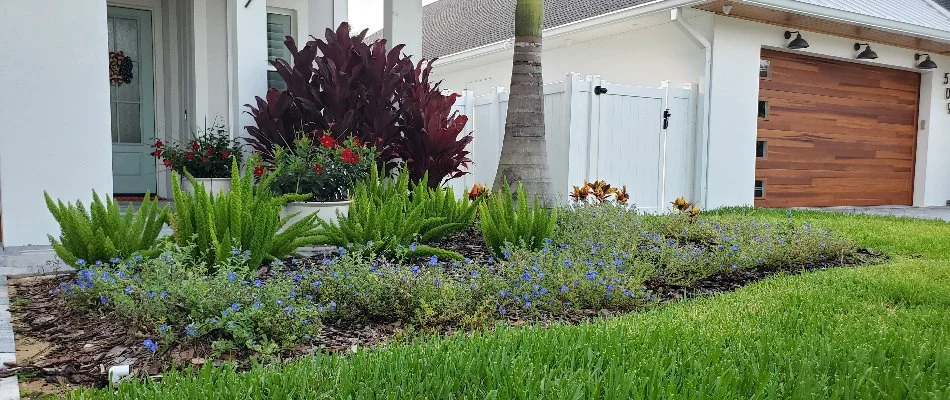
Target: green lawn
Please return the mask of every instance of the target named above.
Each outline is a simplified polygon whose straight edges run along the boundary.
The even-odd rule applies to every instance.
[[[496,398],[500,399],[571,398],[721,399],[756,398],[892,398],[945,399],[950,397],[950,272],[950,223],[881,217],[795,212],[794,217],[832,228],[863,246],[886,251],[893,259],[885,265],[839,269],[767,280],[733,293],[685,302],[650,311],[583,325],[548,328],[501,328],[496,331],[395,346],[380,351],[364,351],[350,357],[313,357],[280,367],[264,367],[242,375],[225,369],[206,369],[194,376],[166,374],[162,383],[126,383],[116,391],[73,392],[71,398],[191,399],[226,398],[308,399],[319,398]],[[739,209],[718,212],[709,218],[733,218],[738,215],[772,219],[786,218],[786,212]]]

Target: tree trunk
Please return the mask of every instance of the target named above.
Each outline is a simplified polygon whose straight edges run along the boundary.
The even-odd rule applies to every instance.
[[[513,186],[521,183],[529,197],[533,197],[546,206],[553,206],[559,198],[551,182],[547,156],[544,117],[544,101],[541,56],[542,42],[543,0],[518,0],[515,21],[515,39],[512,76],[504,137],[498,169],[493,187],[498,191],[505,180]]]

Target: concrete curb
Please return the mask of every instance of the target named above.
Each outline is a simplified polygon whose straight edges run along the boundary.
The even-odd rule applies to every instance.
[[[9,292],[7,284],[7,277],[4,275],[0,275],[0,364],[7,362],[16,362],[16,355],[14,333],[12,322],[12,316],[9,309],[10,304],[9,297]],[[16,376],[0,379],[0,400],[20,400],[18,381]]]

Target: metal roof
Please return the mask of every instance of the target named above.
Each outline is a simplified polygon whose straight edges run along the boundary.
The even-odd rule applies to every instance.
[[[514,37],[514,11],[517,0],[440,0],[423,7],[423,31],[422,56],[428,58],[439,57],[510,39]],[[950,32],[950,0],[791,0],[800,3],[851,13]],[[548,29],[653,2],[655,0],[545,0],[544,28]],[[367,39],[374,40],[383,37],[380,30]]]

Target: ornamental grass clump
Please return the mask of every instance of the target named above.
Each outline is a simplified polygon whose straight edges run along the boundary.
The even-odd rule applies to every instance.
[[[303,201],[310,195],[288,194],[277,196],[269,189],[274,175],[265,176],[259,183],[255,181],[254,173],[249,170],[241,174],[236,160],[232,160],[232,187],[229,194],[207,194],[202,185],[189,175],[185,175],[196,189],[192,194],[181,190],[177,173],[172,173],[173,190],[176,207],[170,218],[174,242],[181,246],[193,244],[194,258],[208,266],[214,266],[230,257],[233,250],[248,251],[250,255],[249,264],[259,266],[266,261],[281,259],[292,255],[297,248],[317,243],[315,215],[307,216],[291,224],[286,223],[297,214],[281,217],[280,212],[284,204],[291,201]]]
[[[129,257],[135,254],[154,255],[153,248],[163,225],[168,217],[167,207],[158,205],[157,201],[146,194],[138,209],[130,205],[123,216],[119,203],[108,195],[104,202],[94,190],[88,212],[81,202],[71,203],[63,203],[60,199],[54,202],[48,193],[44,193],[46,203],[49,210],[60,226],[61,233],[58,239],[49,234],[48,237],[58,257],[68,264],[77,267],[87,262],[92,263],[97,261],[104,262],[111,259]]]
[[[463,259],[458,253],[420,244],[415,246],[415,242],[428,242],[464,228],[471,217],[468,203],[454,200],[448,201],[447,195],[418,189],[416,199],[411,198],[409,173],[404,169],[394,178],[382,178],[374,164],[368,177],[354,188],[353,199],[346,216],[339,212],[337,221],[318,221],[320,227],[317,242],[321,244],[334,245],[339,247],[356,246],[368,254],[381,255],[392,255],[399,249],[406,249],[412,244],[411,255],[425,257],[433,255],[446,259]],[[443,216],[440,212],[446,210],[451,211]]]
[[[479,206],[480,214],[479,227],[487,245],[496,256],[501,256],[505,246],[521,246],[531,249],[540,249],[544,240],[550,238],[554,230],[558,211],[546,209],[536,201],[532,201],[530,205],[523,187],[519,183],[516,196],[512,196],[511,190],[506,181],[501,191],[490,194],[487,199]]]

